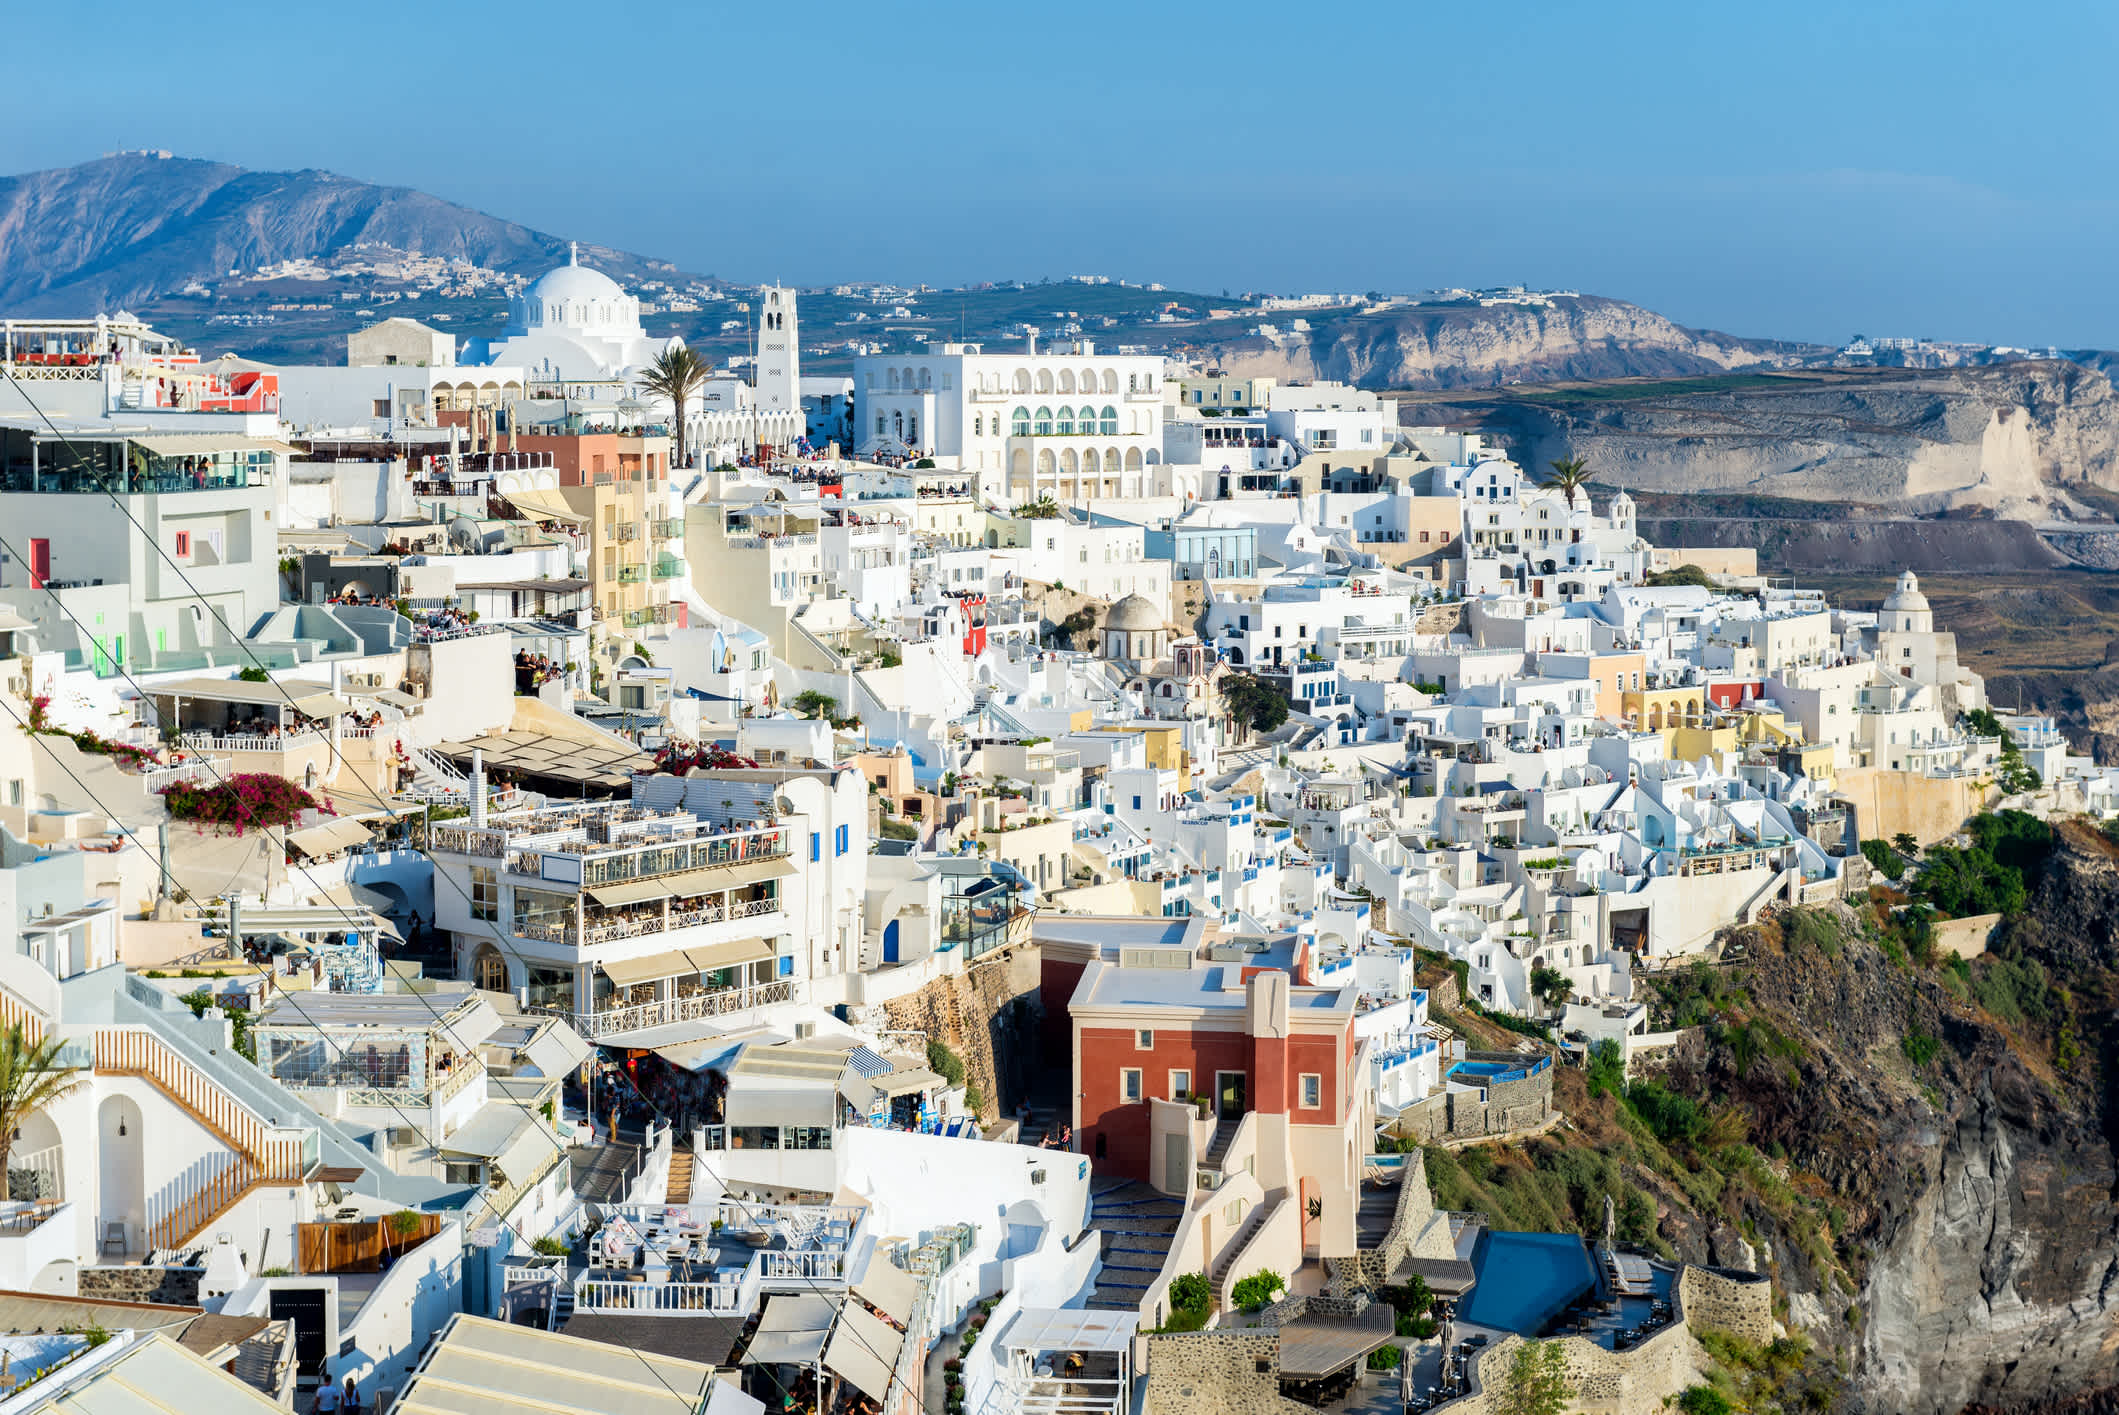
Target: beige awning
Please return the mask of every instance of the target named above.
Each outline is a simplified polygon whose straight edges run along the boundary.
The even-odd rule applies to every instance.
[[[304,455],[297,448],[279,440],[231,433],[184,433],[128,436],[126,440],[156,455],[167,456],[200,455],[224,451],[267,451],[292,456]]]
[[[325,685],[302,682],[248,682],[238,679],[189,678],[145,686],[143,692],[150,698],[166,698],[260,706],[291,707],[313,717],[327,717],[351,711],[351,706],[329,692]]]
[[[717,875],[722,883],[718,887],[731,887],[760,882],[768,879],[788,877],[797,873],[797,867],[789,857],[783,856],[765,860],[744,862],[735,866],[701,873]]]
[[[673,893],[667,880],[651,880],[629,881],[592,887],[587,892],[590,899],[597,904],[606,907],[617,907],[667,897]]]
[[[724,1102],[724,1120],[730,1127],[747,1128],[805,1127],[819,1129],[832,1129],[836,1118],[837,1092],[832,1082],[811,1082],[769,1077],[757,1078],[731,1074]]]
[[[321,824],[289,833],[285,840],[288,846],[313,859],[332,852],[347,849],[366,842],[373,838],[370,829],[360,821],[347,819],[333,819]]]
[[[934,1071],[923,1068],[912,1068],[869,1079],[869,1083],[876,1092],[887,1097],[894,1097],[948,1086],[946,1080]]]
[[[880,1250],[873,1252],[861,1279],[852,1288],[853,1294],[901,1324],[909,1324],[919,1296],[919,1282],[914,1275],[894,1264]]]
[[[824,1354],[824,1365],[880,1404],[888,1404],[892,1373],[905,1335],[860,1305],[850,1303],[842,1306],[839,1321]]]
[[[535,519],[560,520],[579,525],[587,525],[591,519],[589,515],[575,511],[554,491],[516,491],[502,494],[505,499],[526,515]]]
[[[637,959],[602,963],[603,972],[618,986],[630,986],[636,983],[717,970],[775,957],[774,947],[760,937],[663,952]]]

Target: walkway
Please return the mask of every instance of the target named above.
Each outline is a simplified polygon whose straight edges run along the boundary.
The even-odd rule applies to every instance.
[[[1181,1202],[1135,1180],[1093,1181],[1089,1226],[1102,1232],[1102,1267],[1086,1306],[1099,1310],[1137,1311],[1147,1289],[1160,1275],[1184,1208]]]

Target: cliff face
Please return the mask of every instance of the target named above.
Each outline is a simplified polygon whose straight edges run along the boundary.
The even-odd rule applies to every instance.
[[[1739,976],[1743,1006],[1778,1029],[1795,1061],[1738,1063],[1736,1048],[1711,1044],[1694,1050],[1671,1074],[1680,1089],[1728,1098],[1749,1118],[1751,1143],[1784,1156],[1800,1214],[1823,1217],[1817,1232],[1755,1212],[1744,1216],[1787,1303],[1786,1321],[1845,1362],[1844,1408],[1867,1412],[2119,1410],[2119,1203],[2105,1078],[2119,946],[2119,854],[2090,832],[2071,826],[2047,864],[2028,909],[2005,928],[1996,957],[1974,963],[1964,984],[1947,982],[1947,971],[1894,963],[1857,935],[1820,947],[1791,931],[1751,931],[1752,959]],[[1736,1235],[1694,1206],[1667,1213],[1662,1227],[1690,1257],[1736,1245]],[[1916,1062],[1907,1037],[1933,1040],[1933,1056]]]
[[[1584,296],[1561,298],[1542,308],[1509,305],[1426,307],[1317,319],[1307,341],[1276,346],[1257,339],[1220,346],[1214,352],[1230,373],[1344,381],[1371,388],[1475,388],[1558,379],[1683,376],[1798,364],[1829,352],[1818,347],[1690,329],[1646,309],[1617,300]]]
[[[1974,506],[2039,520],[2066,502],[2071,483],[2119,488],[2119,401],[2105,376],[2071,362],[2030,362],[1933,371],[1809,372],[1736,380],[1708,389],[1692,385],[1536,390],[1477,400],[1417,400],[1402,411],[1405,422],[1480,425],[1503,429],[1526,466],[1568,456],[1583,456],[1598,481],[1629,488],[1668,492],[1737,492],[1825,502],[1851,502],[1922,513]]]

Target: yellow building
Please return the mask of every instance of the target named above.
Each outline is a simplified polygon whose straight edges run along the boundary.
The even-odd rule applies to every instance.
[[[1703,686],[1651,688],[1626,691],[1621,694],[1622,710],[1625,718],[1639,731],[1662,732],[1681,727],[1698,728],[1711,717]]]

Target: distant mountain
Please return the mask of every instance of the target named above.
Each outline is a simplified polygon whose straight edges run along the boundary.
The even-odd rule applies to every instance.
[[[0,180],[0,307],[11,313],[81,314],[147,304],[192,282],[217,283],[232,269],[251,270],[289,260],[322,258],[367,243],[450,258],[513,274],[536,274],[566,259],[566,240],[407,188],[384,186],[319,170],[257,172],[224,163],[128,154]],[[582,256],[622,281],[679,276],[674,265],[607,248],[583,245]]]

